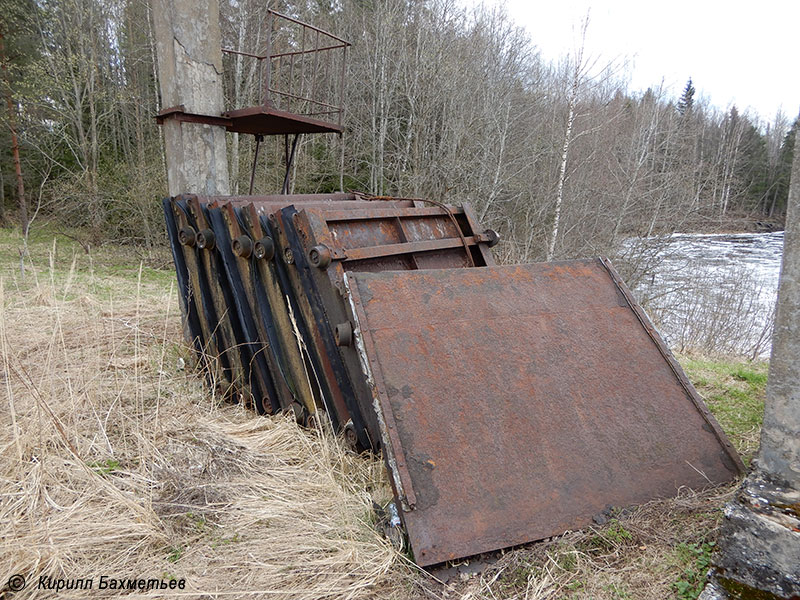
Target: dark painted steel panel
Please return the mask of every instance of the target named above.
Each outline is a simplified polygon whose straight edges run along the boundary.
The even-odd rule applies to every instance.
[[[731,480],[742,468],[741,461],[649,322],[607,262],[598,260],[531,265],[380,273],[346,273],[359,353],[376,403],[387,463],[417,564],[428,565],[539,539],[591,524],[591,518],[609,505],[621,507],[675,494],[681,486],[699,487]]]

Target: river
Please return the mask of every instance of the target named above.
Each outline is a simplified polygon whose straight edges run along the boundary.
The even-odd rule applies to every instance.
[[[767,233],[719,234],[678,234],[653,242],[660,245],[657,264],[634,290],[669,345],[680,351],[694,349],[709,353],[741,354],[754,358],[768,358],[770,349],[770,341],[783,247],[783,232]]]

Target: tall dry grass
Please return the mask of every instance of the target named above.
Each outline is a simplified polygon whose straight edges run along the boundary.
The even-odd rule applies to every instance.
[[[3,359],[2,383],[6,400],[0,425],[0,540],[0,587],[15,573],[27,577],[27,587],[13,596],[20,599],[56,597],[55,591],[37,589],[38,578],[93,578],[93,591],[60,591],[58,598],[84,598],[114,594],[98,590],[99,577],[187,579],[184,592],[150,591],[150,596],[319,598],[405,597],[412,568],[373,527],[373,500],[385,501],[390,495],[379,460],[354,454],[328,432],[303,430],[286,417],[258,417],[241,407],[217,402],[194,373],[178,367],[185,358],[176,298],[171,285],[142,283],[141,272],[121,273],[112,286],[79,268],[60,269],[52,263],[43,270],[29,265],[25,282],[4,280],[0,285],[0,342]]]

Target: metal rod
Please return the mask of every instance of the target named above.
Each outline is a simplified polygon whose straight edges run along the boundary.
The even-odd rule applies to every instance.
[[[276,58],[286,56],[309,54],[316,52],[320,52],[342,48],[346,48],[349,44],[340,44],[336,45],[312,49],[305,50],[271,54],[268,58]],[[256,56],[258,58],[266,58],[266,56],[262,57]],[[224,48],[223,51],[227,51]]]
[[[308,28],[325,35],[331,38],[343,43],[347,45],[351,45],[350,43],[326,31],[309,24],[277,12],[270,9],[268,13],[285,19],[292,22]]]
[[[261,60],[265,59],[269,57],[268,55],[259,55],[247,52],[234,50],[235,49],[224,48],[220,48],[222,52],[227,53],[241,55],[254,58]]]
[[[339,106],[329,104],[307,97],[299,96],[278,90],[279,89],[270,88],[270,92],[276,95],[291,97],[292,98],[306,101],[310,103],[319,105],[324,107],[333,109],[335,111],[341,110],[341,107]]]
[[[291,55],[290,62],[289,79],[288,84],[288,88],[290,94],[293,90],[294,78],[293,80],[294,74],[294,67],[295,57]],[[291,112],[291,103],[287,103],[289,104],[288,108]]]
[[[346,72],[346,61],[347,47],[344,47],[342,54],[342,64],[340,85],[339,94],[339,116],[338,125],[342,126],[341,125],[343,120],[344,104],[344,100],[345,90],[344,91]]]
[[[306,57],[307,56],[303,55],[301,57],[300,84],[300,88],[299,93],[302,97],[304,95],[305,85],[305,79]],[[302,29],[301,45],[300,47],[304,52],[306,48],[306,35],[307,27],[303,26]]]
[[[264,103],[266,107],[272,106],[272,100],[270,95],[271,77],[271,59],[267,59],[265,67],[265,80]],[[272,32],[274,17],[271,17],[269,21],[267,36],[267,56],[270,54],[272,45]]]
[[[296,148],[301,134],[295,134],[295,136],[291,148],[291,153],[287,156],[286,165],[286,172],[284,180],[283,189],[283,195],[288,194],[291,168],[295,157]],[[285,139],[288,146],[288,134]]]
[[[249,189],[249,195],[253,195],[254,182],[255,176],[260,145],[263,139],[263,136],[259,134],[255,135],[256,143],[252,168],[251,173]]]
[[[314,57],[313,70],[311,80],[311,87],[309,95],[310,98],[314,98],[315,94],[316,81],[318,74],[318,62],[319,54],[315,52]],[[315,49],[319,48],[319,31],[317,31],[314,44]]]

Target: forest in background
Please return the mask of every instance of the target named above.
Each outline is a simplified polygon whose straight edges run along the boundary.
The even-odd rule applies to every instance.
[[[502,233],[501,259],[518,262],[606,254],[623,264],[623,275],[634,282],[644,269],[626,239],[688,230],[741,227],[740,219],[780,221],[785,211],[797,118],[780,114],[767,123],[733,106],[724,111],[696,97],[691,79],[678,99],[656,84],[644,93],[629,93],[624,64],[599,66],[579,49],[554,64],[539,57],[534,41],[499,8],[466,9],[451,0],[319,0],[302,3],[225,0],[220,1],[223,47],[248,52],[265,51],[268,7],[308,22],[350,40],[345,95],[344,135],[304,136],[299,145],[291,191],[297,193],[351,190],[472,204],[484,223]],[[45,222],[88,245],[113,241],[152,248],[165,244],[160,199],[167,190],[161,134],[154,118],[160,106],[151,10],[147,0],[3,0],[0,17],[3,107],[0,137],[0,220],[6,224]],[[258,73],[241,57],[226,54],[224,77],[228,109],[261,103]],[[266,139],[256,174],[254,193],[278,193],[283,179],[283,138]],[[228,135],[233,193],[247,193],[255,143],[252,135]],[[12,137],[17,139],[26,206],[21,211]]]

